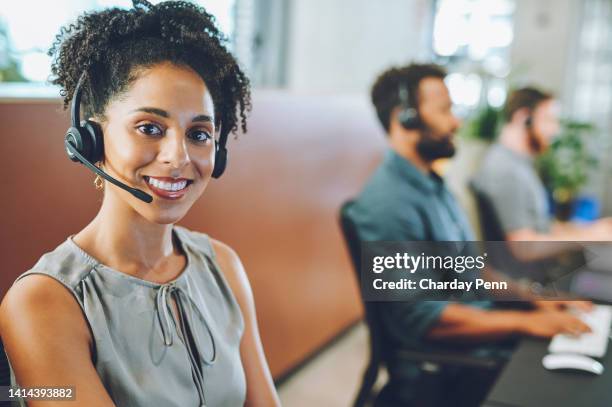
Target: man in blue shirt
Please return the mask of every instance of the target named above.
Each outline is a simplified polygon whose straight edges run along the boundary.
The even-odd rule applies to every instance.
[[[411,65],[406,67],[389,69],[378,78],[372,89],[372,100],[381,123],[387,133],[390,146],[382,162],[348,211],[348,215],[355,224],[361,241],[465,241],[474,240],[473,234],[462,211],[442,180],[431,168],[436,159],[451,157],[455,151],[452,137],[461,124],[452,112],[452,102],[444,82],[445,72],[439,67],[432,65]],[[509,339],[519,334],[549,338],[560,332],[578,333],[588,331],[588,327],[556,303],[534,303],[533,310],[498,310],[489,302],[412,301],[408,302],[386,302],[381,304],[381,323],[387,348],[420,350],[453,348],[458,343],[473,345],[471,349],[474,353],[503,354]],[[439,375],[440,405],[477,405],[486,394],[487,389],[493,378],[477,378],[472,372],[459,369],[444,369]],[[377,406],[413,406],[422,375],[419,366],[391,360],[386,362],[391,378],[377,400]]]

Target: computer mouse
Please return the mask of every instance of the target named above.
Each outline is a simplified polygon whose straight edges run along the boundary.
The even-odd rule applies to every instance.
[[[593,374],[600,375],[603,373],[604,369],[603,365],[599,362],[587,356],[575,354],[564,354],[560,353],[558,354],[550,354],[545,356],[542,361],[544,367],[549,370],[574,370],[588,372]]]

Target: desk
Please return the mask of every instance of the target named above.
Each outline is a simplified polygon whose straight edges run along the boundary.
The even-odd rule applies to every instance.
[[[541,365],[542,358],[546,355],[549,341],[530,338],[525,338],[519,344],[511,359],[505,367],[482,407],[557,407],[572,406],[607,407],[612,406],[612,352],[609,347],[605,356],[601,361],[605,368],[604,373],[600,376],[580,372],[560,371],[548,371]]]

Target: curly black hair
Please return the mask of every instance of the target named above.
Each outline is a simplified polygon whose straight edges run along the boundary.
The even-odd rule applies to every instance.
[[[110,100],[124,92],[138,76],[139,70],[166,61],[189,67],[199,74],[209,88],[216,112],[216,125],[222,124],[222,133],[227,134],[241,130],[246,133],[246,114],[251,109],[249,81],[232,54],[226,49],[227,39],[216,26],[214,17],[203,8],[184,1],[169,1],[153,5],[145,0],[133,0],[134,9],[111,8],[83,14],[73,23],[62,27],[48,53],[53,58],[51,83],[62,86],[60,93],[64,100],[64,109],[68,107],[80,76],[85,73],[85,80],[82,87],[82,103],[86,117],[104,117],[104,111]]]
[[[379,119],[383,127],[387,133],[389,132],[391,115],[392,111],[401,104],[400,95],[400,87],[405,86],[408,90],[411,104],[415,104],[416,96],[421,81],[426,78],[430,77],[443,79],[447,76],[444,68],[434,64],[412,64],[404,67],[394,67],[387,70],[381,74],[376,80],[371,90],[371,100],[376,110]]]

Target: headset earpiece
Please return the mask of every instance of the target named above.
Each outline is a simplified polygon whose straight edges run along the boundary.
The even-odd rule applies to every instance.
[[[421,124],[419,115],[416,109],[411,107],[402,107],[402,110],[399,112],[398,119],[400,123],[405,129],[410,130],[415,130],[420,128]]]
[[[227,150],[225,146],[221,147],[216,143],[215,161],[214,168],[212,174],[212,178],[219,178],[224,172],[227,165]]]
[[[69,142],[76,148],[79,153],[89,161],[95,163],[103,159],[103,141],[102,132],[99,125],[92,121],[81,121],[81,126],[77,127],[70,127],[67,132],[65,138]],[[67,151],[68,157],[75,162],[81,162],[78,158],[68,150]]]
[[[84,156],[88,156],[89,154],[90,147],[85,140],[87,140],[87,137],[84,137],[82,133],[82,129],[78,127],[70,127],[67,132],[65,136],[65,141],[73,145],[76,150],[80,152]],[[68,149],[65,150],[70,160],[74,162],[80,162],[76,155],[75,155]]]
[[[224,172],[226,168],[227,164],[228,155],[226,146],[228,135],[222,127],[222,122],[218,122],[218,131],[219,137],[218,142],[215,138],[215,162],[212,174],[212,177],[216,179],[220,177]]]
[[[91,148],[90,152],[91,156],[90,162],[91,161],[95,163],[101,161],[103,158],[104,151],[103,134],[102,130],[99,124],[93,121],[89,120],[85,120],[81,122],[81,128],[85,130],[89,136],[91,141]]]
[[[401,84],[399,89],[400,107],[400,111],[398,115],[398,120],[403,127],[408,130],[417,130],[422,128],[422,124],[416,103],[411,103],[409,91],[405,84]]]
[[[87,160],[94,163],[102,160],[103,154],[103,133],[98,123],[88,120],[80,121],[80,107],[82,92],[82,88],[87,72],[83,72],[76,85],[73,96],[71,110],[71,126],[66,133],[65,140],[71,143],[78,152]],[[82,162],[72,152],[67,149],[66,151],[70,159],[75,162]]]

